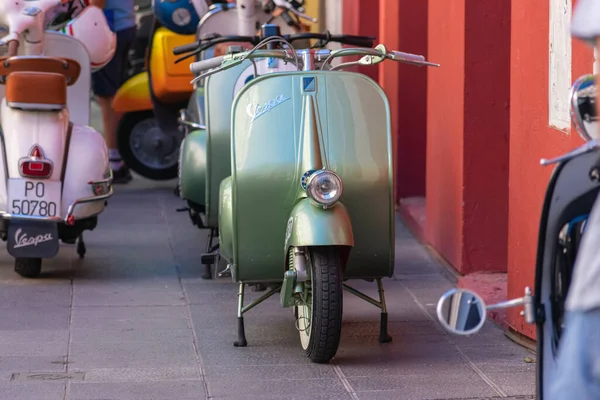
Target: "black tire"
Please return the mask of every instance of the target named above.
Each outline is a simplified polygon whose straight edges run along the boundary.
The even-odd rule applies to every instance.
[[[124,114],[120,122],[117,133],[117,143],[119,152],[125,164],[134,171],[140,175],[146,178],[157,181],[168,180],[177,178],[180,143],[172,143],[174,149],[168,154],[173,154],[174,163],[163,168],[151,167],[143,163],[135,154],[131,146],[131,140],[134,130],[138,124],[154,122],[156,124],[152,111],[142,111]],[[174,137],[168,140],[176,140]]]
[[[42,262],[42,258],[16,258],[14,268],[15,272],[21,276],[27,278],[34,278],[38,276],[41,272]]]
[[[304,316],[309,307],[303,306],[298,307],[298,326],[300,327],[301,343],[307,357],[315,363],[327,363],[334,357],[339,346],[341,335],[343,307],[342,266],[340,251],[334,247],[314,247],[308,249],[312,289],[311,294],[310,326],[304,330],[306,318]]]

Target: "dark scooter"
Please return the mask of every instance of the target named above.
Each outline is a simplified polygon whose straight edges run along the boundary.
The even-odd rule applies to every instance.
[[[543,399],[558,371],[556,359],[564,327],[565,303],[568,294],[578,250],[585,231],[586,222],[600,190],[600,158],[596,109],[596,87],[593,75],[586,75],[576,81],[571,90],[571,118],[576,130],[586,143],[571,152],[551,160],[541,159],[541,165],[556,165],[546,191],[540,223],[536,266],[534,294],[526,287],[524,297],[492,305],[486,305],[479,295],[468,290],[452,289],[441,297],[437,307],[438,318],[445,329],[454,334],[469,335],[477,333],[486,322],[486,311],[524,305],[522,314],[528,323],[537,325],[537,399]]]

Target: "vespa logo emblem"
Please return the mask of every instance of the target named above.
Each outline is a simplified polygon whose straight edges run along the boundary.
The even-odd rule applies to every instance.
[[[252,122],[268,112],[272,109],[284,102],[290,99],[290,97],[285,97],[282,93],[275,98],[269,101],[262,105],[256,104],[249,104],[247,107],[247,112],[250,117],[252,117]]]
[[[14,248],[19,248],[32,246],[36,246],[41,243],[53,240],[52,234],[48,233],[43,235],[38,235],[34,237],[28,237],[25,233],[21,234],[22,229],[18,229],[15,234],[15,243]]]

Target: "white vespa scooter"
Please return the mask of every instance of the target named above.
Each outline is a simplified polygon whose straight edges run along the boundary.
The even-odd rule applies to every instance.
[[[15,271],[23,277],[35,277],[41,272],[42,258],[51,258],[57,254],[60,240],[65,243],[76,244],[78,255],[82,258],[86,250],[81,232],[94,229],[97,223],[97,215],[103,211],[107,200],[112,194],[112,174],[109,167],[107,147],[101,134],[89,127],[90,107],[91,68],[99,69],[109,62],[115,52],[116,38],[109,28],[103,12],[98,7],[88,6],[60,32],[44,31],[45,13],[68,1],[62,0],[31,0],[27,1],[1,1],[0,6],[0,25],[8,26],[9,34],[0,39],[0,45],[8,45],[8,56],[0,58],[0,118],[2,129],[0,160],[0,237],[7,242],[7,250],[15,259]]]
[[[299,17],[316,23],[318,20],[303,13],[291,3],[297,3],[301,5],[303,1],[299,2],[287,0],[236,0],[236,3],[218,3],[214,4],[206,10],[204,5],[206,0],[191,0],[197,10],[204,11],[200,15],[204,15],[199,24],[197,34],[198,38],[215,33],[221,33],[225,28],[230,35],[237,34],[243,36],[253,36],[266,22],[280,26],[283,34],[293,34],[298,26],[293,26],[294,21],[288,20],[282,13],[275,10],[276,6]]]

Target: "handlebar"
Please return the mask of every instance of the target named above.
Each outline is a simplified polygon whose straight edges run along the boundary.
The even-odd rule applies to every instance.
[[[8,45],[8,56],[13,56],[17,54],[17,50],[19,46],[19,36],[25,32],[28,37],[28,42],[36,46],[40,43],[43,37],[43,23],[46,13],[53,8],[65,2],[65,0],[47,0],[43,1],[39,1],[34,4],[29,5],[28,2],[22,3],[16,2],[16,6],[10,7],[4,11],[3,18],[3,22],[8,25],[9,34],[0,39],[0,45]]]
[[[414,54],[397,51],[391,51],[389,54],[391,59],[401,61],[408,62],[421,63],[425,61],[425,57],[421,55],[416,55]]]
[[[186,53],[206,50],[208,48],[217,44],[228,42],[243,42],[254,43],[252,40],[258,36],[225,36],[215,35],[208,39],[205,39],[184,45],[176,47],[172,50],[174,55],[180,55]]]
[[[322,34],[316,33],[304,33],[289,35],[281,35],[282,38],[289,42],[300,40],[316,39],[321,41],[320,48],[330,42],[335,42],[352,46],[367,47],[372,47],[375,37],[371,36],[343,35],[331,35],[328,31]],[[261,36],[219,36],[211,39],[199,41],[174,48],[172,54],[179,55],[191,52],[198,53],[207,49],[217,44],[229,42],[245,42],[253,45],[257,45],[266,38]],[[175,61],[178,62],[188,57],[187,56]],[[187,55],[192,56],[193,54]]]
[[[224,56],[220,56],[212,58],[206,60],[202,60],[191,64],[190,67],[191,72],[198,74],[204,71],[211,69],[216,68],[220,66],[224,60]]]
[[[379,45],[375,48],[345,48],[331,51],[326,49],[313,52],[311,56],[314,56],[316,61],[321,62],[321,70],[336,57],[351,56],[363,56],[358,63],[365,65],[372,65],[380,63],[387,59],[413,65],[422,66],[432,66],[439,67],[439,64],[433,63],[426,61],[424,56],[396,51],[388,51],[383,45]],[[253,50],[235,54],[231,54],[197,62],[190,64],[190,70],[196,74],[200,74],[206,71],[219,67],[219,68],[201,75],[194,79],[195,81],[203,77],[232,67],[249,58],[279,58],[284,60],[293,62],[300,54],[305,55],[309,50],[302,50],[296,51],[292,49],[284,50],[263,50],[253,49]],[[341,66],[346,66],[356,65],[356,62],[341,64]]]

